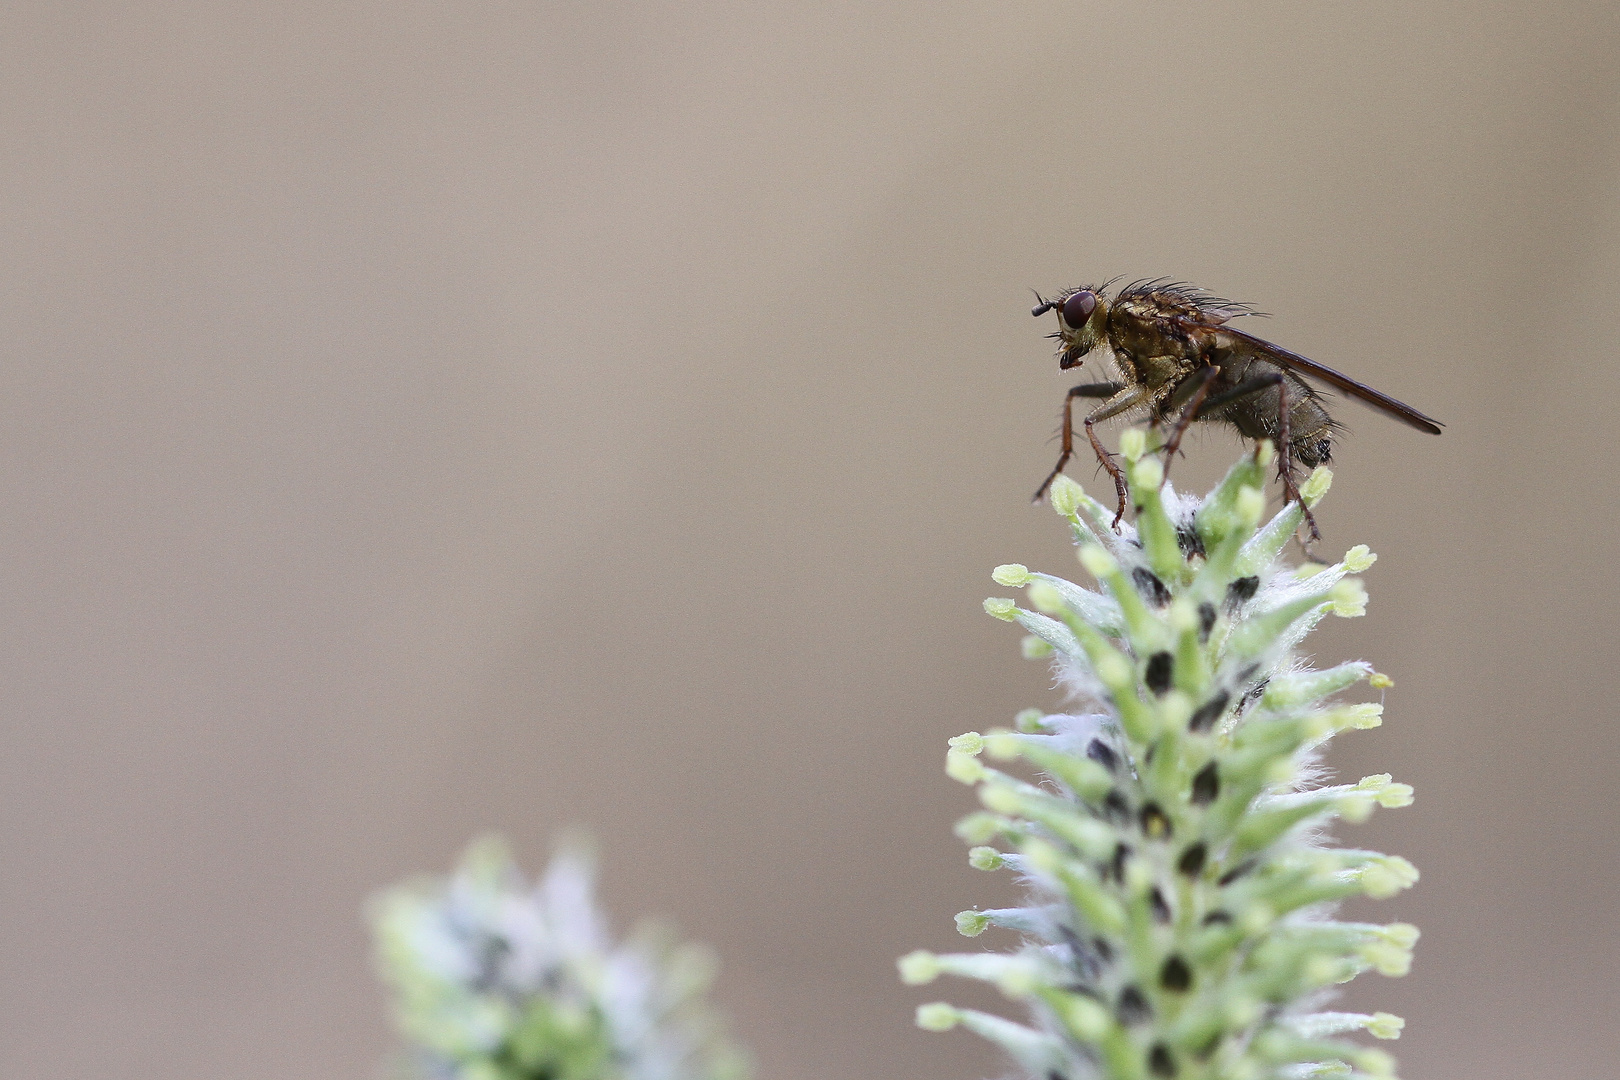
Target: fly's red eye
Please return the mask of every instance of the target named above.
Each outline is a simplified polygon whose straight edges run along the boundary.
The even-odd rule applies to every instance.
[[[1084,325],[1096,307],[1097,297],[1086,289],[1073,294],[1064,300],[1061,311],[1064,320],[1070,327],[1078,328]]]

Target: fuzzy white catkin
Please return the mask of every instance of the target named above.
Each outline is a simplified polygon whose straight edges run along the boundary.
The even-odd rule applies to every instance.
[[[528,883],[501,842],[490,838],[473,844],[452,876],[404,884],[374,897],[371,909],[380,975],[393,991],[396,1019],[411,1052],[406,1069],[415,1076],[448,1080],[747,1080],[746,1059],[724,1036],[717,1018],[704,999],[714,966],[706,949],[678,942],[669,931],[648,925],[621,942],[613,939],[594,899],[594,864],[587,845],[577,838],[563,845],[538,883]]]
[[[974,844],[973,866],[1018,871],[1029,892],[1022,908],[962,912],[957,925],[1001,952],[908,955],[901,969],[913,985],[946,974],[989,980],[1028,1009],[1025,1023],[936,1002],[921,1007],[918,1024],[933,1031],[962,1026],[1001,1045],[1030,1080],[1268,1080],[1299,1076],[1392,1077],[1392,1058],[1346,1033],[1396,1039],[1403,1022],[1393,1015],[1318,1011],[1335,986],[1365,970],[1404,975],[1417,934],[1412,926],[1335,922],[1335,902],[1356,895],[1387,897],[1415,883],[1416,871],[1405,860],[1332,844],[1326,827],[1411,802],[1411,789],[1385,775],[1328,787],[1317,753],[1336,732],[1377,726],[1380,706],[1336,704],[1332,698],[1365,679],[1381,689],[1390,681],[1362,662],[1313,671],[1294,650],[1323,617],[1364,615],[1368,596],[1359,578],[1375,557],[1356,546],[1337,565],[1290,568],[1281,559],[1304,515],[1296,503],[1261,523],[1268,457],[1247,454],[1203,500],[1178,495],[1142,462],[1129,471],[1137,520],[1113,531],[1113,513],[1062,476],[1051,489],[1051,503],[1069,523],[1095,589],[1008,563],[994,577],[1002,587],[1027,587],[1031,611],[998,596],[985,609],[1027,630],[1025,655],[1050,658],[1075,707],[1062,715],[1021,714],[1016,731],[953,739],[949,775],[976,787],[987,810],[964,819],[957,831]],[[1312,505],[1325,494],[1332,476],[1322,468],[1302,487]],[[1027,782],[996,767],[1009,761],[1031,776]]]

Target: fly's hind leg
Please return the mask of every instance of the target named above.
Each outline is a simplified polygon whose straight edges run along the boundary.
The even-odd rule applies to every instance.
[[[1061,435],[1061,451],[1057,463],[1042,483],[1031,500],[1037,504],[1042,501],[1051,485],[1073,455],[1073,438],[1072,405],[1075,398],[1088,397],[1114,398],[1124,389],[1120,383],[1103,382],[1083,384],[1072,388],[1065,397]]]
[[[1312,511],[1304,502],[1292,475],[1292,453],[1287,380],[1279,382],[1279,417],[1276,443],[1278,448],[1280,473],[1285,489],[1285,497],[1298,502],[1304,521],[1309,529],[1309,540],[1302,546],[1306,555],[1310,557],[1309,545],[1320,540],[1320,533]]]
[[[1298,501],[1311,537],[1305,546],[1309,555],[1308,544],[1320,540],[1320,533],[1310,508],[1305,504],[1292,475],[1292,448],[1290,435],[1289,406],[1286,377],[1281,372],[1272,372],[1246,381],[1233,389],[1206,399],[1201,409],[1212,409],[1254,394],[1273,386],[1279,389],[1279,415],[1276,435],[1274,441],[1278,450],[1280,478],[1285,488],[1285,501]]]

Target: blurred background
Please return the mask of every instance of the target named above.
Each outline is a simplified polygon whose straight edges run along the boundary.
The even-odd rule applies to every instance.
[[[1359,979],[1347,1001],[1409,1018],[1398,1052],[1407,1078],[1612,1077],[1620,996],[1620,741],[1613,708],[1620,270],[1620,7],[1598,3],[439,4],[396,2],[7,5],[0,43],[1,459],[0,1070],[7,1078],[373,1078],[393,1042],[361,919],[366,896],[407,874],[444,871],[474,833],[502,830],[537,870],[559,826],[593,827],[617,924],[659,912],[721,953],[719,996],[768,1077],[994,1077],[1004,1064],[972,1035],[918,1033],[910,1017],[921,1000],[985,1001],[966,986],[900,987],[892,960],[912,947],[954,948],[953,912],[1007,899],[1006,881],[972,871],[950,827],[973,797],[941,774],[946,738],[1057,700],[1044,667],[1018,659],[1018,632],[980,613],[996,563],[1076,570],[1060,522],[1027,500],[1049,465],[1064,389],[1030,294],[1120,275],[1183,277],[1276,314],[1252,329],[1393,394],[1449,424],[1436,440],[1346,402],[1336,484],[1321,512],[1325,555],[1364,541],[1379,552],[1368,619],[1334,622],[1312,640],[1322,662],[1361,656],[1396,678],[1382,730],[1348,736],[1333,763],[1416,784],[1418,804],[1346,832],[1420,865],[1419,888],[1357,914],[1420,923],[1425,935],[1407,980]],[[1218,475],[1238,444],[1219,430],[1190,441],[1184,487]]]

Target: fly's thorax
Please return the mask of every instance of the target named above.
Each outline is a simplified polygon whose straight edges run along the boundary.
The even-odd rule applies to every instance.
[[[1165,320],[1147,317],[1125,305],[1115,305],[1110,311],[1107,329],[1109,340],[1117,351],[1137,358],[1144,372],[1164,372],[1166,378],[1175,373],[1199,366],[1206,345],[1177,330]]]
[[[1144,385],[1155,392],[1168,387],[1179,387],[1187,382],[1186,377],[1195,370],[1194,365],[1182,356],[1159,354],[1139,355],[1134,358],[1134,382]]]

